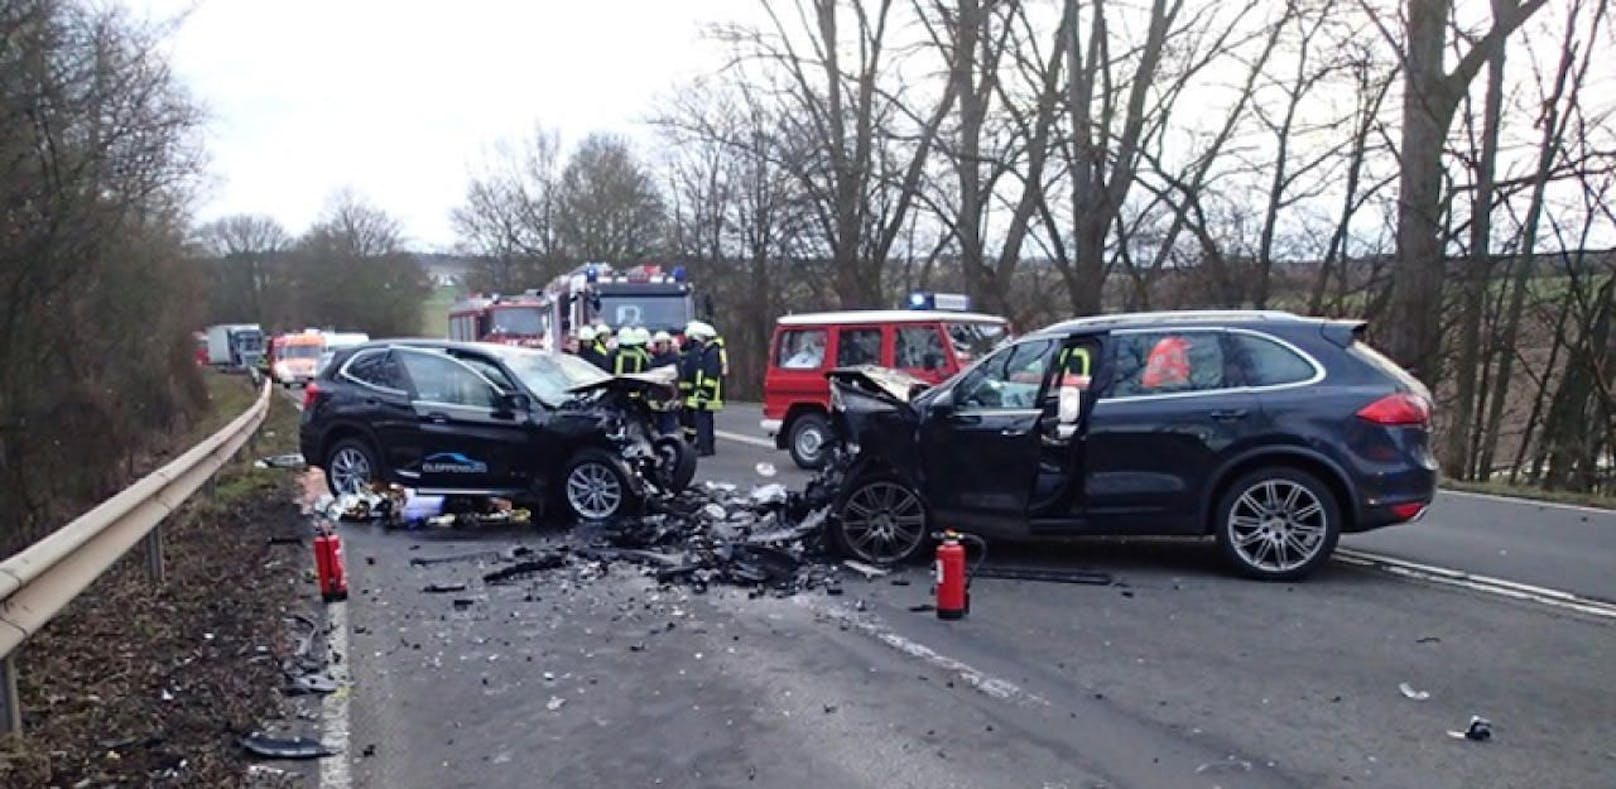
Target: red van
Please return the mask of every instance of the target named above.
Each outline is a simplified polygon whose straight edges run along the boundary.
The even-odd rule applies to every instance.
[[[897,369],[931,383],[942,382],[1011,336],[1008,322],[1002,317],[962,312],[895,310],[837,312],[791,315],[777,319],[765,381],[763,431],[775,438],[777,447],[788,450],[799,468],[818,469],[826,459],[823,450],[831,435],[827,418],[830,391],[825,372],[841,367],[872,365]]]

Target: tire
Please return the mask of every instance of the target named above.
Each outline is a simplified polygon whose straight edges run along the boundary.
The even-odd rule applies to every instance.
[[[697,454],[693,448],[678,438],[671,436],[663,436],[654,440],[653,445],[659,456],[659,473],[658,486],[670,493],[677,493],[686,489],[693,480],[697,469]]]
[[[829,531],[833,546],[843,555],[876,564],[898,564],[912,561],[921,555],[929,541],[927,529],[929,517],[924,501],[917,492],[896,477],[888,474],[874,474],[858,479],[837,502],[835,519]]]
[[[323,466],[328,488],[335,497],[366,488],[381,479],[381,466],[376,452],[368,442],[359,438],[344,438],[332,445],[326,456]]]
[[[1341,532],[1340,506],[1330,488],[1315,476],[1293,467],[1267,467],[1240,476],[1227,490],[1214,513],[1215,536],[1225,558],[1238,573],[1254,579],[1273,582],[1301,580],[1316,571],[1333,553]]]
[[[799,468],[812,471],[822,468],[829,459],[828,445],[834,440],[828,421],[823,415],[816,413],[807,413],[799,416],[792,422],[788,437],[787,448],[793,460]]]
[[[580,521],[603,521],[634,514],[639,506],[638,495],[632,484],[629,470],[621,460],[601,450],[587,448],[577,453],[565,466],[561,478],[560,493],[568,510]]]

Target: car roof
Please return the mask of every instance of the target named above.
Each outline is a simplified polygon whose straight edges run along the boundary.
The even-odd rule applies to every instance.
[[[370,341],[341,349],[344,352],[398,347],[452,350],[485,353],[501,350],[517,350],[538,353],[548,353],[540,349],[516,347],[494,343],[474,342],[427,338],[395,338]]]
[[[1198,326],[1244,324],[1272,325],[1283,323],[1299,324],[1322,323],[1326,319],[1303,316],[1288,312],[1271,310],[1183,310],[1171,311],[1106,314],[1083,317],[1056,323],[1029,334],[1033,336],[1071,333],[1076,331],[1145,328],[1165,326]]]
[[[776,320],[779,326],[796,326],[833,324],[945,322],[966,323],[1007,323],[1006,318],[981,313],[915,310],[856,310],[834,312],[806,313],[782,316]]]

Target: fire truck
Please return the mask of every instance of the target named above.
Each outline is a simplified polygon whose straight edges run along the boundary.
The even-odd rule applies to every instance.
[[[617,271],[605,263],[588,263],[556,278],[541,291],[528,292],[547,301],[552,326],[561,334],[571,333],[581,326],[602,322],[615,329],[625,326],[639,326],[654,332],[659,330],[677,334],[696,316],[693,294],[682,265],[665,274],[660,266],[642,265]]]
[[[552,319],[550,306],[544,297],[532,294],[505,296],[497,295],[473,296],[456,303],[449,312],[449,338],[458,341],[478,341],[530,347],[550,348]]]

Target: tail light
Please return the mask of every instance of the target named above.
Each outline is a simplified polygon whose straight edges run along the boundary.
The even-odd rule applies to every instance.
[[[302,409],[306,411],[313,408],[320,393],[320,387],[311,379],[304,387],[303,394]]]
[[[1422,397],[1408,393],[1396,393],[1382,398],[1360,409],[1356,415],[1360,418],[1373,423],[1386,426],[1411,426],[1430,427],[1431,405]]]
[[[1400,504],[1392,505],[1391,509],[1392,513],[1398,520],[1403,522],[1415,520],[1422,516],[1425,512],[1428,505],[1422,502],[1410,502]]]

